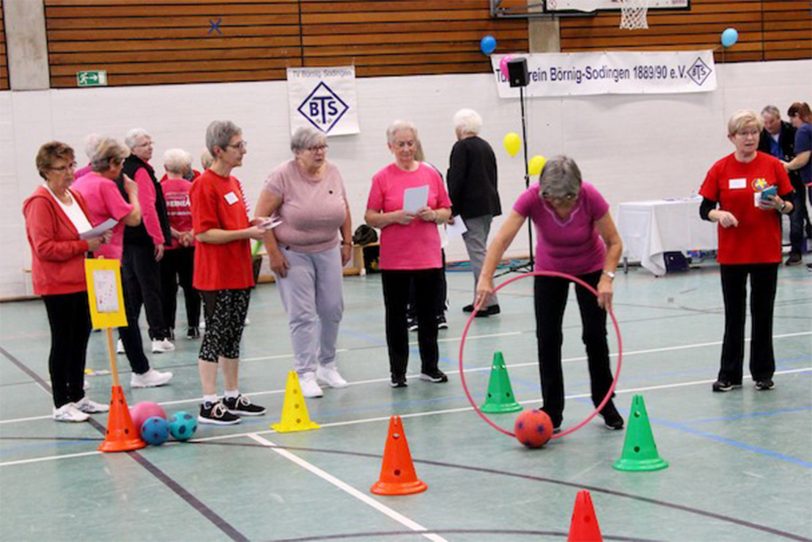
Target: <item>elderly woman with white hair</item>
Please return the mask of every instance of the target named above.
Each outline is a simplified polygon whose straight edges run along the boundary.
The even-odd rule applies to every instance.
[[[174,335],[176,317],[178,284],[183,288],[187,320],[187,338],[196,339],[200,337],[199,325],[200,317],[200,299],[192,284],[194,257],[194,233],[192,229],[192,221],[189,194],[192,184],[186,177],[192,172],[192,156],[184,150],[175,148],[165,151],[163,159],[166,177],[160,184],[166,203],[171,233],[171,244],[167,247],[160,263],[164,320],[170,331],[170,335]]]
[[[581,173],[573,158],[557,156],[546,162],[539,179],[520,195],[502,226],[489,247],[478,284],[476,304],[480,307],[493,292],[493,275],[500,260],[529,216],[537,233],[535,271],[559,272],[575,276],[598,291],[598,297],[580,285],[576,285],[575,291],[583,326],[582,339],[586,348],[593,404],[597,406],[603,401],[613,381],[610,365],[606,326],[606,310],[611,308],[615,273],[622,251],[622,242],[609,211],[609,204],[592,184],[582,181]],[[568,279],[550,276],[535,276],[534,298],[538,355],[543,403],[542,410],[550,416],[555,432],[560,431],[565,399],[561,351],[563,339],[563,320],[570,284]],[[621,430],[625,422],[610,398],[600,412],[608,429]]]
[[[725,315],[724,333],[718,379],[712,386],[713,392],[727,392],[742,386],[748,276],[750,283],[751,340],[750,349],[750,371],[756,390],[772,390],[775,365],[773,346],[773,313],[777,284],[777,271],[782,259],[781,215],[792,213],[792,185],[781,161],[757,150],[763,121],[754,111],[741,110],[733,114],[727,125],[728,138],[735,148],[734,152],[717,161],[707,173],[699,193],[704,198],[699,210],[702,219],[718,223],[718,245],[717,260],[719,264]]]
[[[327,143],[325,135],[310,128],[300,128],[292,135],[290,147],[295,157],[279,166],[269,175],[256,207],[256,216],[277,218],[280,224],[265,234],[264,240],[283,304],[288,314],[295,369],[298,374],[303,397],[320,397],[324,394],[319,382],[336,389],[348,386],[336,367],[336,345],[340,323],[343,314],[342,267],[350,260],[352,247],[351,217],[343,180],[338,168],[327,160]]]
[[[488,237],[493,217],[501,215],[501,205],[498,191],[496,157],[490,144],[479,136],[482,126],[482,118],[477,112],[470,109],[461,109],[452,117],[457,140],[451,151],[449,168],[447,174],[448,189],[452,204],[452,216],[459,215],[465,224],[466,230],[462,235],[471,264],[474,280],[474,296],[486,253]],[[496,295],[491,295],[476,314],[477,317],[486,317],[500,313],[500,309]],[[472,312],[475,306],[471,303],[463,307],[463,312]]]
[[[451,216],[451,203],[440,175],[433,167],[415,159],[418,140],[417,129],[411,122],[395,121],[387,129],[387,144],[396,161],[376,172],[373,177],[365,214],[366,224],[381,230],[379,266],[381,272],[385,310],[386,332],[392,388],[407,388],[406,372],[408,365],[409,349],[406,311],[410,284],[414,281],[418,328],[418,339],[421,362],[420,380],[436,383],[448,382],[448,377],[438,368],[439,354],[437,336],[436,305],[442,283],[443,268],[440,239],[437,224],[445,223]],[[421,208],[408,210],[404,208],[406,190],[426,191],[426,199]]]

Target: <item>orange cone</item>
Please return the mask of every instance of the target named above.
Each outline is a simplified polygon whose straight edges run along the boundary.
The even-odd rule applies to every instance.
[[[146,447],[146,443],[140,438],[140,431],[135,426],[130,415],[122,387],[114,385],[111,391],[111,397],[107,431],[103,442],[98,449],[102,452],[119,452],[136,450]]]
[[[597,518],[594,509],[589,491],[585,490],[580,490],[576,497],[568,538],[568,542],[602,542],[603,540]]]
[[[427,484],[417,478],[400,416],[391,416],[388,434],[383,457],[383,461],[379,480],[371,488],[372,493],[380,495],[407,495],[422,492],[428,488]]]

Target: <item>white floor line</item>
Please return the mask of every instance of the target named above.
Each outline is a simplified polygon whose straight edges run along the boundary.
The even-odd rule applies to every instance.
[[[54,456],[50,456],[5,462],[0,464],[0,467],[21,465],[64,459],[82,457],[87,457],[100,454],[102,452],[96,451],[90,451],[86,452],[83,452],[71,454],[66,454]]]
[[[426,533],[427,528],[372,498],[332,475],[288,451],[277,447],[274,443],[253,432],[245,435],[276,453],[319,477],[353,497],[357,499],[395,521],[417,533],[422,533],[423,537],[436,542],[446,542],[446,539],[434,534]]]

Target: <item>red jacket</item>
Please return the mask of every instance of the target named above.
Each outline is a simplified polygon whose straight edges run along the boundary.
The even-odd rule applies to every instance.
[[[32,275],[34,292],[39,295],[54,295],[75,293],[87,290],[84,266],[85,255],[89,248],[87,241],[80,239],[78,231],[53,197],[45,187],[39,186],[28,199],[24,201],[23,210],[26,226],[26,231],[32,254]],[[69,191],[86,216],[88,211],[81,195],[74,191]]]

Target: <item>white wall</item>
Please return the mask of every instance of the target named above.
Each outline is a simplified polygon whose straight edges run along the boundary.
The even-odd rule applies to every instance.
[[[84,135],[92,131],[121,138],[132,126],[150,130],[156,142],[154,164],[159,166],[163,151],[171,147],[182,147],[197,155],[203,147],[205,127],[213,119],[230,119],[242,127],[250,148],[243,167],[234,172],[244,183],[251,201],[256,201],[264,177],[277,164],[289,158],[286,82],[266,82],[142,87],[75,89],[0,93],[0,230],[0,239],[5,257],[0,260],[0,298],[30,293],[30,279],[23,270],[31,266],[20,209],[22,201],[39,182],[33,159],[40,144],[55,138],[73,145],[82,164]],[[725,136],[725,119],[739,108],[759,109],[770,102],[784,111],[793,100],[812,101],[812,60],[717,65],[719,88],[713,93],[643,96],[609,96],[531,99],[527,108],[529,154],[569,154],[578,161],[586,180],[598,186],[613,205],[623,201],[688,195],[697,189],[712,162],[731,150]],[[484,117],[483,135],[497,150],[500,173],[500,191],[506,211],[524,187],[521,155],[511,159],[500,145],[505,132],[522,132],[518,100],[499,100],[490,74],[361,79],[357,79],[360,135],[330,138],[329,158],[339,165],[346,182],[356,224],[362,218],[371,174],[392,160],[385,145],[385,127],[396,118],[410,119],[418,126],[428,159],[445,172],[454,137],[450,118],[459,107],[476,108]],[[451,239],[447,252],[450,261],[467,258],[460,239]],[[526,238],[518,238],[512,253],[526,253]]]

